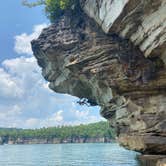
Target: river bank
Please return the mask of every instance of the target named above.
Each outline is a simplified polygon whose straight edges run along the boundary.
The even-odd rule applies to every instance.
[[[18,139],[10,138],[0,137],[0,145],[7,144],[11,144],[9,145],[16,144],[57,144],[74,143],[107,143],[114,142],[114,140],[109,138],[102,137],[98,138],[69,138],[65,139],[55,138],[50,139],[42,138],[16,138]]]

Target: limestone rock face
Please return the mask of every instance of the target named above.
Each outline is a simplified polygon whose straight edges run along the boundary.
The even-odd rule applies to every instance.
[[[71,18],[71,16],[64,15],[54,24],[44,30],[37,40],[32,41],[32,48],[35,56],[42,69],[42,74],[50,83],[49,87],[56,92],[63,93],[67,93],[80,98],[86,98],[91,105],[97,105],[101,106],[101,115],[110,121],[111,126],[116,128],[119,141],[122,145],[130,149],[136,150],[146,154],[166,154],[166,72],[165,65],[160,52],[157,51],[158,46],[164,47],[165,42],[158,43],[157,47],[153,47],[149,57],[145,56],[147,50],[141,50],[141,44],[138,48],[133,40],[131,40],[133,34],[137,35],[137,31],[128,30],[125,34],[122,30],[127,24],[126,18],[130,23],[137,24],[132,26],[138,28],[143,23],[141,21],[145,19],[145,15],[149,16],[145,11],[150,3],[150,1],[137,1],[123,0],[115,1],[109,0],[91,1],[86,0],[82,5],[84,10],[88,15],[96,20],[97,24],[83,13],[77,17]],[[154,15],[160,19],[160,8],[166,7],[164,1],[158,1],[151,4],[149,14],[153,13],[158,11],[159,15]],[[154,36],[153,32],[149,31],[141,42],[143,44],[145,40]],[[165,29],[162,29],[162,33],[157,37],[155,41],[165,36]],[[150,56],[154,50],[159,54],[156,56]],[[117,11],[115,7],[120,5],[121,9]],[[116,12],[113,16],[109,11]],[[153,22],[150,22],[144,25],[148,26]],[[141,31],[137,37],[141,37]],[[139,22],[133,20],[141,19]],[[156,30],[161,28],[159,25]],[[124,19],[124,25],[121,23]],[[101,27],[103,28],[105,32],[102,31]],[[140,13],[140,10],[145,12]],[[119,37],[122,36],[127,38]],[[99,11],[104,13],[99,13]],[[133,14],[136,10],[137,12]]]
[[[164,0],[117,0],[119,1],[111,0],[87,0],[83,5],[85,12],[99,24],[106,33],[110,33],[114,32],[118,33],[121,37],[129,39],[137,46],[139,46],[140,50],[143,52],[146,57],[151,56],[161,56],[166,62],[166,1]]]

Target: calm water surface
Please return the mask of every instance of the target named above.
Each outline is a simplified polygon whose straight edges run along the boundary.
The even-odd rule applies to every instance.
[[[52,144],[38,145],[4,145],[0,146],[0,166],[138,166],[138,164],[136,160],[135,161],[135,157],[137,153],[130,151],[124,149],[124,148],[120,147],[115,143],[110,143],[108,144],[56,144],[50,145]]]

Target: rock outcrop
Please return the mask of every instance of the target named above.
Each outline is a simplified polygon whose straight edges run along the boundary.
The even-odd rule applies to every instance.
[[[141,166],[164,166],[166,162],[166,156],[164,155],[141,155],[143,156],[138,156],[138,160],[140,161]]]
[[[56,23],[45,29],[37,40],[32,41],[32,47],[34,54],[38,61],[38,63],[42,68],[42,74],[50,83],[49,87],[53,90],[60,93],[67,93],[83,99],[86,98],[88,103],[101,106],[101,115],[110,121],[111,125],[116,128],[119,142],[126,147],[147,154],[166,154],[166,70],[165,66],[166,62],[166,0],[160,0],[156,1],[152,0],[120,0],[116,1],[112,0],[87,0],[81,2],[83,10],[77,17],[73,17],[66,15],[62,16]]]
[[[143,52],[146,57],[153,56],[160,56],[166,62],[166,49],[165,51],[166,43],[166,1],[164,0],[117,0],[119,1],[111,0],[86,0],[83,4],[84,11],[99,24],[106,33],[111,33],[111,32],[119,34],[121,37],[129,39],[135,44],[133,45],[139,46],[140,50]]]
[[[79,138],[81,137],[69,138],[61,139],[56,137],[52,138],[25,138],[17,137],[19,138],[7,137],[0,137],[0,140],[2,140],[0,143],[0,145],[7,144],[13,145],[14,144],[53,144],[70,143],[107,143],[115,141],[107,137],[90,138]]]

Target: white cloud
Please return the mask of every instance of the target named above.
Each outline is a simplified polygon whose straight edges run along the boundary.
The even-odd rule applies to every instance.
[[[74,110],[70,111],[73,112],[75,114],[76,118],[83,118],[88,116],[89,115],[89,111],[88,110],[84,111]]]
[[[61,110],[59,111],[54,113],[52,117],[48,119],[50,120],[48,121],[58,122],[62,122],[63,120],[63,115],[62,117],[63,110]]]
[[[33,89],[34,86],[38,84],[42,84],[44,82],[41,77],[40,70],[38,66],[35,58],[33,57],[25,58],[27,57],[18,57],[20,58],[10,59],[6,59],[6,60],[2,62],[2,68],[0,68],[0,93],[1,91],[0,96],[8,99],[11,98],[21,98],[26,95],[30,91],[27,91]]]
[[[14,50],[19,54],[25,54],[32,55],[31,45],[30,43],[32,40],[37,38],[40,34],[43,28],[46,28],[48,25],[44,23],[43,24],[37,25],[35,25],[33,29],[33,33],[31,34],[23,33],[20,35],[15,36],[15,43]]]
[[[49,87],[49,82],[45,82],[47,83],[43,83],[43,88],[47,90],[48,91],[52,92],[52,91]]]
[[[8,70],[11,74],[23,75],[23,74],[25,75],[30,72],[39,72],[40,70],[40,69],[37,64],[37,62],[35,58],[36,57],[27,57],[29,58],[22,56],[21,57],[12,59],[7,59],[2,62],[3,67]]]
[[[8,119],[13,119],[21,114],[21,109],[19,105],[14,105],[12,106],[0,106],[0,121],[4,121],[2,120],[6,121]]]
[[[37,118],[30,118],[26,120],[22,127],[27,128],[36,128],[49,127],[63,125],[69,125],[73,126],[74,125],[85,124],[92,123],[105,120],[103,119],[105,118],[95,116],[88,113],[87,115],[88,110],[84,115],[83,111],[71,111],[71,112],[67,110],[66,111],[62,110],[60,110],[52,114],[48,117],[43,119]],[[74,117],[76,118],[67,120],[66,117],[69,114],[67,113],[68,111],[70,115],[72,112],[72,116],[76,116]]]
[[[74,124],[72,125],[79,124],[83,124],[97,122],[103,120],[103,118],[99,116],[93,115],[91,114],[90,110],[87,110],[86,106],[82,111],[78,110],[71,110],[70,113],[71,114],[73,115],[72,121],[70,121],[70,124]]]
[[[11,107],[7,112],[8,115],[13,116],[14,115],[15,116],[21,114],[21,109],[19,105],[15,105]]]
[[[11,75],[6,72],[5,71],[3,68],[0,68],[0,96],[6,98],[15,98],[19,97],[18,98],[22,96],[24,92],[20,87],[20,81],[15,78],[15,77]]]
[[[24,128],[35,128],[48,127],[60,125],[63,121],[63,115],[62,117],[63,110],[60,110],[54,113],[49,117],[44,119],[36,118],[30,118],[25,121]]]
[[[36,128],[36,125],[37,127],[40,122],[39,119],[33,118],[29,118],[31,119],[27,119],[25,122],[25,128]]]
[[[63,114],[63,110],[60,110],[56,112],[51,115],[47,118],[43,119],[40,120],[40,126],[44,127],[45,126],[49,127],[53,126],[62,125],[64,120],[63,117],[62,112]]]
[[[32,57],[32,53],[30,43],[31,40],[38,37],[42,29],[48,25],[42,24],[40,25],[34,26],[33,33],[29,34],[24,33],[15,37],[15,51],[19,54],[26,54],[31,56],[22,56],[17,58],[9,59],[4,60],[1,64],[0,71],[0,126],[5,127],[31,128],[38,128],[51,126],[62,125],[72,125],[99,121],[101,118],[98,112],[98,108],[88,108],[84,106],[80,106],[76,104],[77,98],[71,96],[66,94],[58,94],[54,92],[48,88],[48,84],[41,75],[41,72],[34,57]]]

